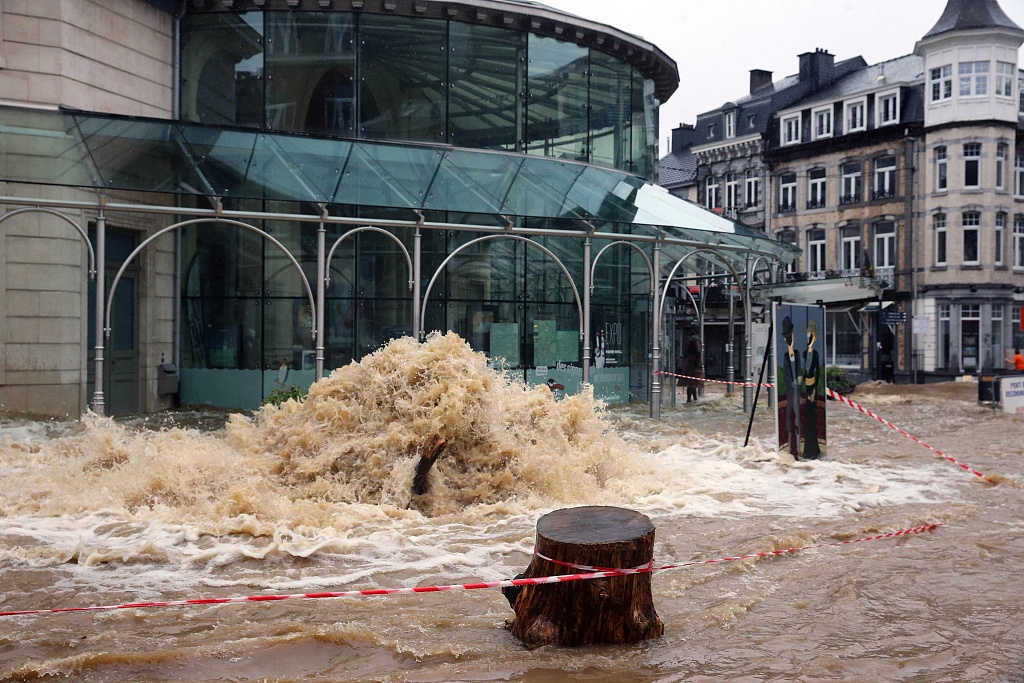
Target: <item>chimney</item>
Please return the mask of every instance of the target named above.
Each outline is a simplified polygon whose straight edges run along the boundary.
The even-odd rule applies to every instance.
[[[678,127],[672,130],[671,147],[670,151],[673,153],[682,151],[692,146],[695,138],[695,126],[692,124],[684,124],[680,123]]]
[[[759,69],[750,70],[750,94],[751,94],[763,87],[772,83],[772,78],[773,72]]]
[[[801,82],[813,82],[815,86],[822,85],[831,81],[834,67],[834,56],[822,48],[818,48],[812,53],[804,53],[798,56],[799,60],[799,78]]]

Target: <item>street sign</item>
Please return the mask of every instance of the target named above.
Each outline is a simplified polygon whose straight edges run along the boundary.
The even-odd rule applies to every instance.
[[[884,323],[889,325],[907,322],[908,316],[907,312],[903,311],[896,311],[892,312],[888,311],[884,311],[882,315]]]

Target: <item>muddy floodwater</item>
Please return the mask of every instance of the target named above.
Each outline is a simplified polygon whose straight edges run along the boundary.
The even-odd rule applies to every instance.
[[[861,386],[851,398],[987,476],[982,480],[853,409],[828,402],[828,459],[801,463],[774,450],[773,418],[767,409],[755,418],[751,446],[742,446],[746,422],[740,397],[710,386],[700,403],[665,409],[661,423],[648,420],[645,405],[601,410],[587,395],[554,402],[545,386],[529,390],[506,381],[453,334],[419,345],[402,341],[315,384],[308,400],[249,416],[195,412],[117,421],[92,416],[71,424],[0,418],[0,611],[253,595],[451,584],[509,579],[529,564],[537,518],[558,507],[611,504],[642,511],[656,524],[655,564],[679,563],[849,540],[929,524],[943,525],[928,533],[657,573],[652,578],[655,606],[666,627],[664,637],[634,646],[524,649],[502,626],[513,614],[499,590],[105,611],[0,618],[0,680],[147,681],[302,681],[595,683],[809,681],[1024,682],[1024,420],[977,404],[977,385]],[[410,491],[419,455],[435,435],[447,440],[424,496]]]

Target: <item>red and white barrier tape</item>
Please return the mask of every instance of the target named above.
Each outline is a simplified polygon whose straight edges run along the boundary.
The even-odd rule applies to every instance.
[[[755,382],[743,382],[708,379],[703,377],[689,376],[680,374],[661,371],[655,371],[654,375],[662,375],[679,378],[689,379],[718,384],[734,385],[754,388],[760,385]],[[774,384],[766,383],[761,383],[760,387],[774,387]]]
[[[265,595],[168,601],[138,602],[114,605],[7,611],[0,611],[0,617],[21,616],[33,616],[77,612],[88,612],[133,609],[279,601],[298,599],[318,599],[443,592],[552,584],[655,572],[701,565],[788,554],[808,550],[846,545],[922,533],[936,529],[942,523],[937,523],[868,537],[745,555],[654,567],[652,562],[636,568],[593,571],[584,568],[585,573],[473,583],[403,588],[392,588],[309,593]],[[585,567],[542,558],[560,565],[572,567]]]
[[[831,389],[827,389],[828,395],[837,400],[875,419],[924,447],[930,450],[950,462],[979,477],[983,478],[986,476],[978,471],[944,453],[905,431],[901,428],[875,414],[843,395],[838,393]]]

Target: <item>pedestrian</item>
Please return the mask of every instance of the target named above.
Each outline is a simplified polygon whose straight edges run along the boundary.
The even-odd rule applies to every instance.
[[[689,331],[689,337],[686,343],[679,371],[682,376],[678,384],[686,388],[687,403],[697,402],[699,389],[703,387],[704,372],[702,346],[697,326],[693,325]]]
[[[1020,372],[1024,372],[1024,355],[1022,355],[1019,348],[1015,348],[1014,351],[1013,364],[1016,371]]]

